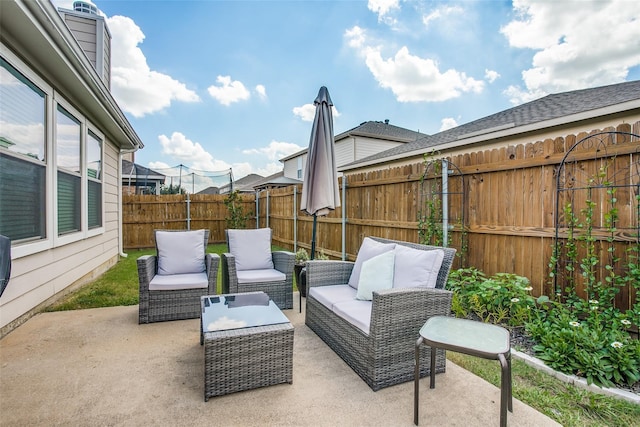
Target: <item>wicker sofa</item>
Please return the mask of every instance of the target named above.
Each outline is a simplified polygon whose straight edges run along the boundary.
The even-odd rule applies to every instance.
[[[393,385],[413,380],[415,360],[414,352],[420,329],[429,317],[436,315],[450,315],[452,293],[444,289],[455,254],[455,249],[429,246],[377,238],[369,238],[378,244],[386,244],[420,251],[440,250],[442,261],[437,273],[433,273],[431,286],[435,281],[435,289],[422,286],[405,287],[399,282],[397,287],[372,292],[372,301],[354,300],[354,292],[349,284],[353,271],[359,262],[337,261],[307,261],[307,291],[305,323],[355,371],[374,391]],[[430,348],[421,352],[420,375],[425,378],[430,372]],[[444,372],[446,367],[445,351],[436,350],[436,373]],[[321,287],[327,287],[324,291],[332,290],[333,302],[328,303]],[[401,262],[412,262],[404,257]],[[416,252],[419,256],[426,254]]]

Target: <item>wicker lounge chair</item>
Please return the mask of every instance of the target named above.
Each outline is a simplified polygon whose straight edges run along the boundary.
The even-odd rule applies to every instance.
[[[205,254],[209,236],[209,230],[186,231],[182,230],[156,230],[154,236],[156,241],[157,255],[144,255],[137,259],[139,282],[139,324],[145,323],[196,318],[201,314],[200,296],[216,294],[217,278],[220,257],[216,254]],[[186,248],[193,248],[190,253]]]
[[[339,307],[344,310],[357,306],[362,308],[364,301],[345,301],[343,305],[337,304],[331,309],[314,296],[313,288],[318,287],[347,284],[356,263],[344,261],[307,261],[307,281],[306,324],[331,348],[375,391],[388,386],[414,380],[415,346],[421,328],[428,318],[435,315],[450,315],[452,293],[444,289],[455,253],[455,249],[434,247],[404,242],[373,238],[377,243],[394,244],[424,251],[441,249],[444,253],[435,283],[435,288],[417,287],[403,287],[374,291],[370,307],[368,333],[350,321],[345,319],[344,311],[339,315]],[[425,378],[430,372],[430,349],[421,351],[420,375]],[[445,351],[439,349],[436,354],[436,372],[444,372],[446,367]]]
[[[287,251],[271,251],[271,229],[267,228],[241,230],[227,229],[226,234],[229,252],[221,255],[222,265],[223,293],[239,293],[261,291],[266,293],[280,309],[293,309],[293,275],[295,254]]]

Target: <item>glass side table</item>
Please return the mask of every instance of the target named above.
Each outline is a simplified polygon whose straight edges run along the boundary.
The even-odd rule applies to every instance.
[[[512,413],[512,389],[511,372],[510,337],[509,331],[499,326],[470,320],[443,316],[435,316],[428,319],[419,332],[420,336],[416,342],[415,353],[414,400],[414,424],[418,426],[418,418],[420,359],[420,348],[423,343],[431,347],[430,369],[430,389],[435,388],[435,349],[440,348],[492,360],[499,360],[501,368],[500,427],[507,427],[507,408]]]

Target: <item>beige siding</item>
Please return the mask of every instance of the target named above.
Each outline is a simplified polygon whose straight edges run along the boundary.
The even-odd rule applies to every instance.
[[[110,90],[111,66],[111,38],[107,29],[106,25],[104,25],[102,30],[103,34],[103,69],[101,73],[100,73],[104,83]]]
[[[335,149],[336,161],[337,167],[353,162],[355,160],[354,155],[354,145],[353,138],[350,137],[335,143]]]
[[[381,152],[402,144],[404,143],[368,138],[358,137],[355,143],[355,157],[354,161],[359,160]]]

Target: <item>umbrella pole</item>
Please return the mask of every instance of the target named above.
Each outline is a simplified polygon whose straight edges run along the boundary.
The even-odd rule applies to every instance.
[[[313,218],[312,236],[311,247],[311,251],[310,258],[312,261],[315,257],[316,236],[317,222],[317,215],[315,214],[314,213]]]

